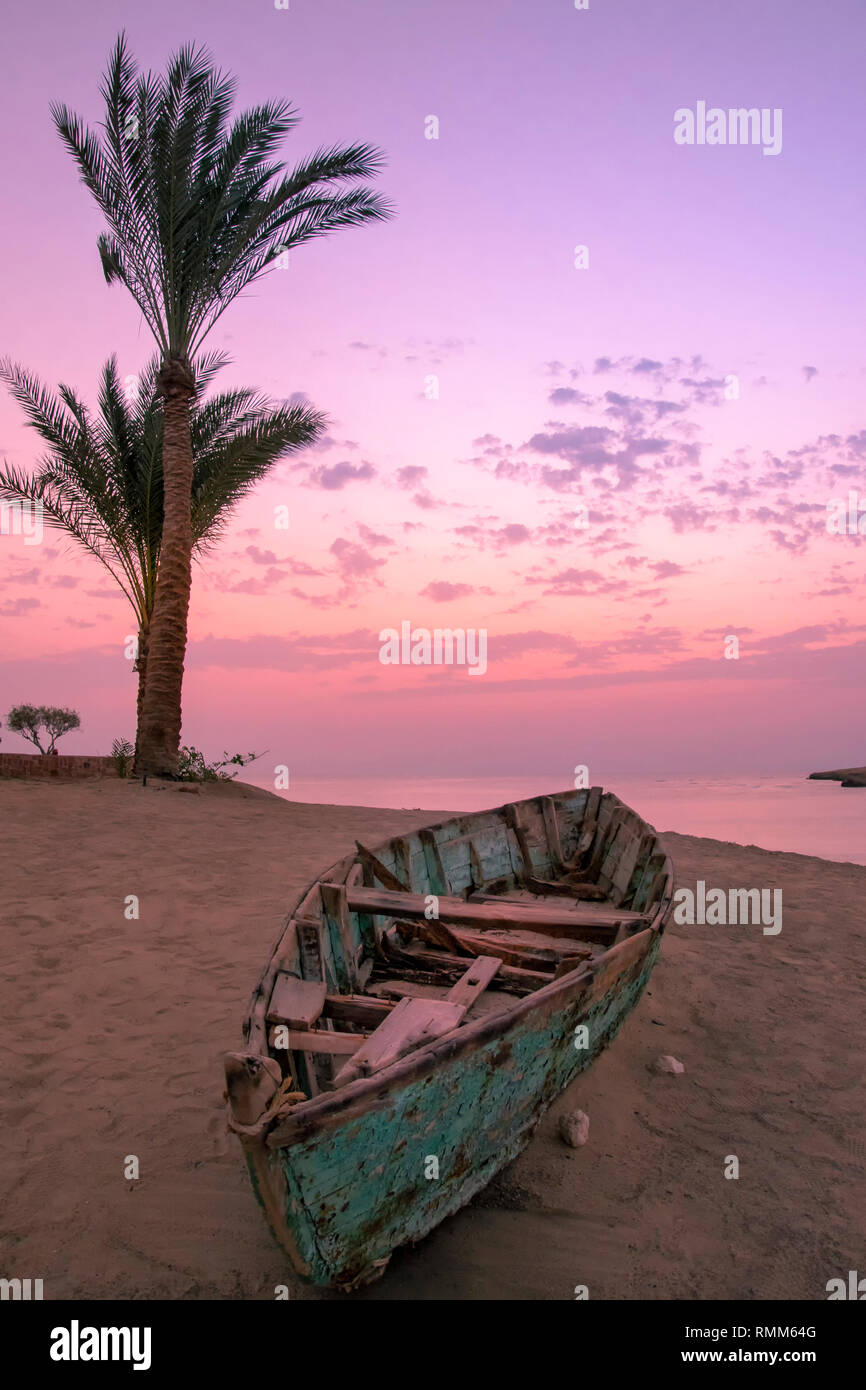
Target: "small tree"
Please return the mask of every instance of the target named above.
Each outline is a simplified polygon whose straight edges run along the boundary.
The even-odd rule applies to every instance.
[[[70,731],[80,727],[80,718],[76,712],[69,709],[56,707],[21,705],[10,710],[7,719],[8,727],[35,745],[42,755],[53,753],[58,738]],[[41,728],[50,739],[48,747],[43,749],[39,734]]]

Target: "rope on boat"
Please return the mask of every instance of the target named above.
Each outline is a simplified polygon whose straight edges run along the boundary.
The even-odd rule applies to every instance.
[[[227,1128],[240,1136],[255,1138],[261,1137],[274,1122],[297,1103],[308,1099],[305,1093],[290,1089],[294,1083],[290,1076],[283,1080],[280,1087],[259,1119],[250,1125],[244,1125],[235,1120],[229,1105],[227,1123]],[[224,1093],[227,1102],[228,1094]]]

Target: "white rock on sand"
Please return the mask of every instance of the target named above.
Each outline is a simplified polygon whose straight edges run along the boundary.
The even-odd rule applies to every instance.
[[[559,1133],[564,1142],[574,1148],[584,1146],[588,1140],[589,1130],[589,1117],[583,1110],[576,1110],[569,1113],[561,1115],[559,1121]]]
[[[235,785],[185,797],[108,779],[91,783],[0,781],[3,835],[0,1031],[5,1077],[0,1108],[0,1273],[43,1278],[46,1298],[273,1298],[275,1285],[289,1280],[294,1300],[332,1296],[294,1281],[256,1205],[235,1138],[226,1134],[221,1056],[242,1047],[240,1024],[252,988],[270,953],[291,895],[360,839],[368,845],[438,818],[438,813],[303,805]],[[559,1098],[488,1204],[482,1197],[409,1252],[395,1256],[384,1280],[354,1297],[377,1299],[570,1299],[577,1282],[588,1282],[597,1298],[825,1298],[827,1280],[857,1265],[864,1243],[863,1115],[866,868],[668,834],[679,881],[784,888],[785,930],[775,938],[750,928],[669,927],[647,994],[607,1052],[576,1083],[594,1131],[577,1167],[557,1136],[557,1114],[574,1108],[576,1093]],[[672,1055],[686,1055],[701,1084],[646,1087],[645,1064],[661,1044]],[[739,1182],[724,1181],[724,1159],[747,1155]],[[139,1157],[140,1180],[124,1179],[126,1155]],[[139,898],[139,920],[126,920],[124,903],[131,893]]]
[[[652,1065],[651,1069],[657,1073],[678,1075],[685,1072],[685,1065],[677,1059],[669,1055],[660,1055]]]

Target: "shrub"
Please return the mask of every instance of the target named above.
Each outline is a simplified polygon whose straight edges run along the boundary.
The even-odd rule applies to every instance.
[[[180,748],[177,773],[178,780],[189,781],[201,781],[230,780],[237,776],[237,772],[225,772],[226,767],[235,765],[240,769],[263,755],[252,753],[245,755],[237,753],[231,756],[224,752],[223,759],[208,763],[202,753],[194,747],[185,745]]]
[[[134,755],[134,748],[131,742],[125,739],[118,738],[113,741],[111,753],[111,757],[114,762],[119,777],[124,778],[128,776]]]

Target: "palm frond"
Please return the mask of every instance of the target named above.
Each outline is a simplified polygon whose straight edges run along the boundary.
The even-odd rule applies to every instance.
[[[327,416],[309,406],[298,405],[267,411],[257,399],[245,414],[236,418],[228,435],[222,429],[209,448],[198,455],[194,475],[192,505],[192,525],[197,550],[210,549],[224,532],[233,509],[278,461],[307,447],[320,437],[327,425]]]
[[[128,560],[117,552],[101,520],[80,497],[64,488],[62,481],[56,480],[47,473],[28,475],[7,462],[0,470],[0,498],[9,501],[24,501],[39,507],[44,525],[66,534],[89,553],[107,570],[138,614],[144,612],[144,605]]]
[[[13,395],[27,415],[29,425],[53,448],[59,451],[73,452],[77,445],[79,432],[75,423],[57,400],[33,374],[5,357],[0,363],[0,378],[8,384]]]
[[[125,392],[115,355],[105,362],[99,383],[98,412],[91,416],[72,387],[58,387],[59,401],[30,373],[14,363],[0,364],[0,372],[51,449],[31,475],[10,465],[0,470],[0,497],[40,504],[46,524],[69,535],[107,569],[132,604],[140,621],[152,613],[163,523],[163,403],[156,386],[159,358],[153,357],[138,374],[138,391],[133,399]],[[199,554],[212,548],[224,531],[234,508],[278,461],[314,443],[328,425],[325,414],[305,404],[274,408],[265,396],[251,388],[235,388],[203,400],[200,394],[189,411],[194,464],[191,510],[194,544]],[[193,359],[193,370],[200,392],[226,361],[221,353]]]
[[[236,82],[215,68],[206,50],[185,45],[174,55],[163,75],[140,74],[121,33],[110,56],[102,91],[107,113],[99,136],[63,105],[51,107],[55,125],[107,222],[97,244],[106,280],[124,283],[140,308],[161,352],[190,362],[229,303],[269,267],[280,250],[341,229],[390,216],[390,205],[367,186],[383,167],[382,151],[362,143],[318,149],[289,173],[276,156],[280,142],[299,123],[296,111],[286,100],[263,103],[230,120]]]

